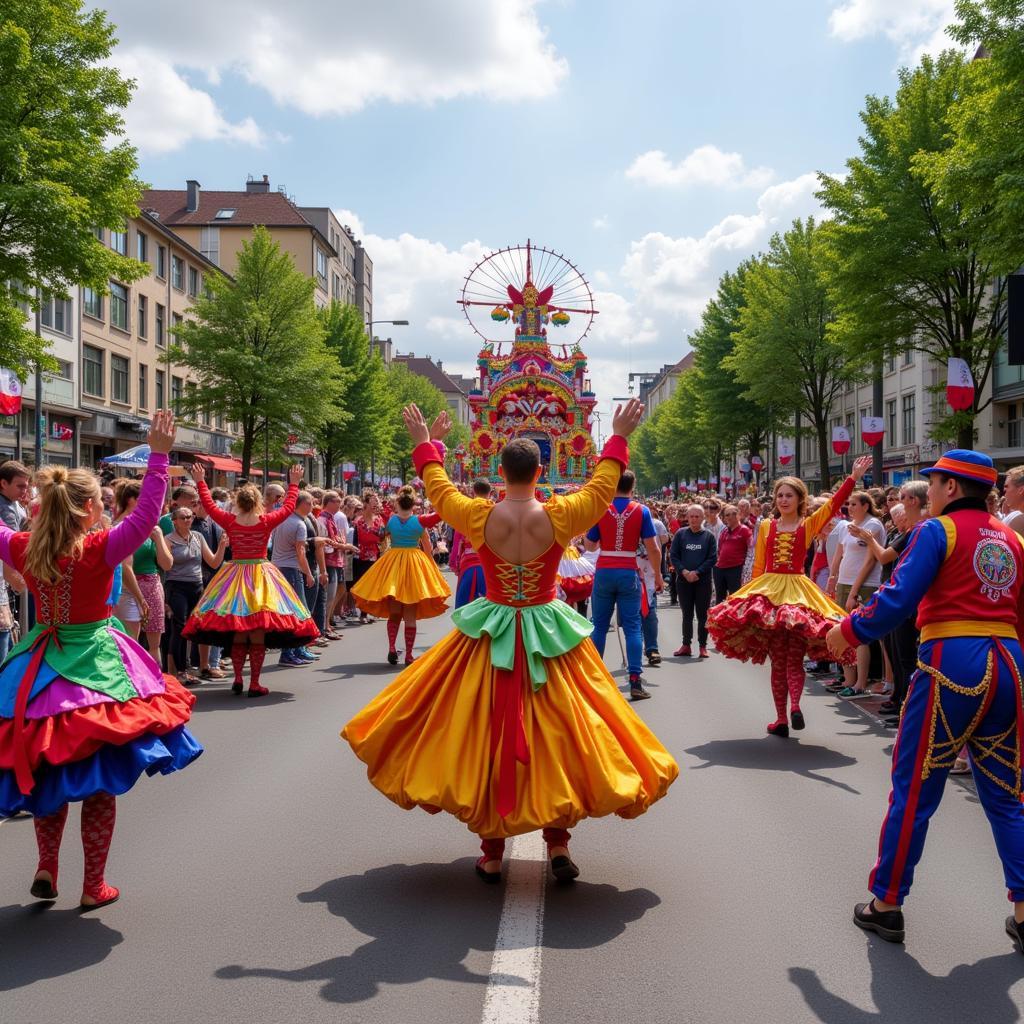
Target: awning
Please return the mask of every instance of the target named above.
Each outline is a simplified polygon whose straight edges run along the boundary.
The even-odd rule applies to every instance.
[[[209,455],[202,455],[200,460],[211,465],[212,468],[219,471],[233,473],[240,473],[242,470],[242,464],[240,460],[226,457]]]

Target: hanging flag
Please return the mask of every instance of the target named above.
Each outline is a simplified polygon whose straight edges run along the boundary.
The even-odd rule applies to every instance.
[[[347,462],[342,465],[343,478],[346,482],[351,479],[356,475],[356,467],[353,463]]]
[[[731,469],[726,468],[721,471],[721,479],[723,484],[726,485],[730,484],[733,478]]]
[[[740,472],[745,474],[749,472],[751,468],[751,462],[746,458],[741,456],[738,461],[738,467]]]
[[[965,411],[971,408],[974,402],[975,392],[975,384],[969,367],[964,359],[950,358],[948,362],[946,396],[948,404],[956,411]]]
[[[868,447],[872,447],[882,441],[884,434],[884,421],[882,417],[866,416],[862,418],[862,438],[864,442]]]
[[[0,368],[0,415],[7,416],[17,415],[20,411],[22,400],[22,385],[17,375],[13,370]]]
[[[704,477],[699,477],[697,481],[697,485],[702,488],[707,486],[707,479]]]
[[[764,467],[764,461],[760,455],[753,455],[750,459],[750,466],[754,471],[759,473]]]
[[[850,434],[847,428],[843,426],[834,426],[832,433],[832,445],[833,451],[837,454],[842,455],[848,452],[851,446],[851,439]]]
[[[779,463],[784,466],[788,465],[793,460],[795,453],[795,445],[793,441],[785,438],[780,438],[777,443],[777,454]]]

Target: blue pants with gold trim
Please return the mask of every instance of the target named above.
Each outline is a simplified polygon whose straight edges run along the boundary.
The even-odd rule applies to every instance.
[[[463,607],[479,597],[486,596],[486,586],[482,565],[474,565],[460,572],[457,583],[454,606],[458,608]]]
[[[901,905],[911,887],[915,868],[922,854],[929,822],[940,802],[949,772],[962,746],[967,743],[978,794],[993,832],[1010,899],[1024,901],[1024,807],[1021,802],[1021,737],[1024,726],[1021,704],[1021,675],[1024,670],[1024,657],[1017,639],[961,637],[924,642],[919,651],[919,669],[914,673],[904,705],[893,757],[891,795],[879,842],[879,858],[869,880],[869,890],[880,900]]]

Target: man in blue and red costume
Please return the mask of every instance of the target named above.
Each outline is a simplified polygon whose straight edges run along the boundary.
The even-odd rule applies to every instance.
[[[939,805],[950,768],[964,744],[968,744],[977,791],[992,828],[1014,914],[1006,919],[1006,930],[1024,953],[1024,807],[1021,803],[1021,759],[1024,718],[1021,702],[1021,675],[1024,664],[1018,634],[1024,591],[1024,549],[1017,534],[986,511],[985,498],[997,480],[991,458],[971,450],[952,450],[923,474],[929,476],[929,499],[933,516],[916,527],[889,583],[828,633],[832,653],[881,638],[916,610],[921,637],[918,666],[906,698],[893,757],[891,795],[880,838],[878,859],[868,881],[873,900],[855,907],[854,923],[889,941],[902,942],[905,929],[901,906],[911,887],[914,870],[922,854],[929,820]]]
[[[449,563],[452,570],[459,574],[455,595],[455,607],[459,608],[486,594],[486,586],[481,560],[471,543],[460,531],[454,531]],[[481,478],[474,481],[472,487],[473,497],[489,499],[491,494],[491,486],[488,480]]]
[[[602,657],[613,611],[618,607],[618,620],[624,634],[631,700],[647,699],[652,695],[642,686],[643,632],[642,619],[647,610],[646,593],[636,554],[641,542],[645,545],[651,565],[660,564],[661,555],[654,524],[649,508],[631,499],[636,476],[628,469],[621,474],[615,497],[598,523],[587,532],[585,543],[588,551],[600,550],[595,572],[592,600],[593,641]],[[664,584],[660,574],[655,574],[655,593],[661,593]]]

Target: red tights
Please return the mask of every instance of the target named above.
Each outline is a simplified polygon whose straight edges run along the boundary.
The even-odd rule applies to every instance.
[[[250,689],[258,688],[261,671],[265,659],[266,649],[265,644],[245,644],[237,641],[232,645],[231,656],[235,684],[242,685],[243,681],[242,673],[247,653],[249,658],[250,668]]]
[[[776,710],[778,723],[785,723],[787,719],[787,696],[792,710],[796,711],[800,709],[800,700],[804,689],[805,677],[803,662],[806,651],[806,642],[786,629],[778,629],[773,636],[769,650],[771,669],[771,689]]]
[[[500,860],[504,853],[506,842],[505,838],[494,838],[490,839],[482,838],[481,843],[481,849],[486,860]],[[560,846],[567,846],[571,835],[569,830],[547,827],[543,829],[543,838],[550,851],[551,847]]]
[[[117,891],[106,885],[104,878],[106,862],[116,821],[116,798],[108,793],[98,793],[82,801],[81,834],[85,864],[83,893],[99,902],[108,899]],[[51,876],[56,890],[61,841],[68,813],[68,805],[66,804],[53,815],[34,819],[39,858],[37,871],[47,871]]]

